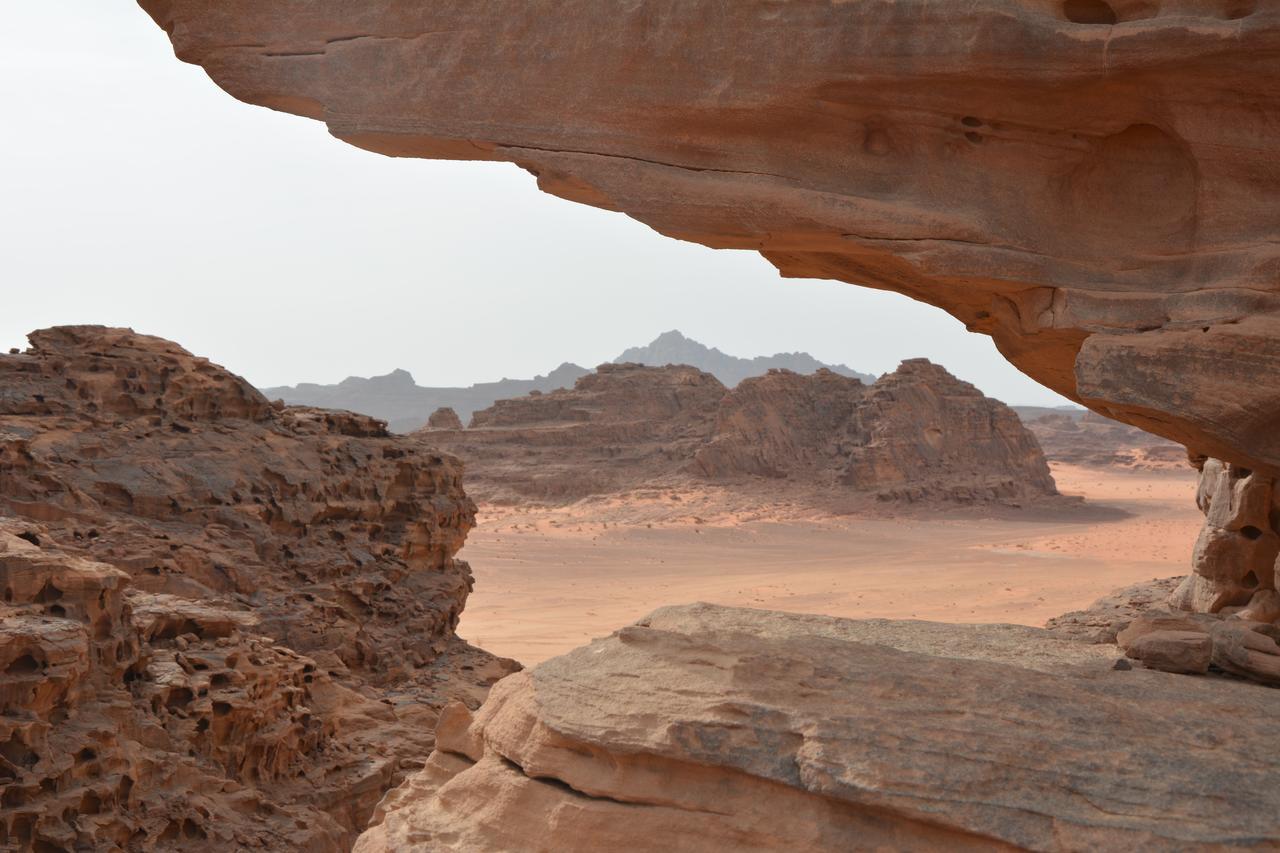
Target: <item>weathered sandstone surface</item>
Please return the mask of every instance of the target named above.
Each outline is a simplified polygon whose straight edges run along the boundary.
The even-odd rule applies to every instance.
[[[1057,494],[1039,446],[1012,410],[925,360],[910,360],[872,385],[822,369],[808,376],[777,369],[728,389],[713,376],[689,366],[604,365],[570,389],[502,401],[475,414],[466,430],[431,429],[429,440],[465,459],[472,493],[487,500],[564,502],[588,496],[697,481],[718,483],[733,488],[760,488],[762,479],[812,491],[814,501],[853,496],[888,501],[1020,502]]]
[[[1081,643],[1028,627],[850,620],[694,605],[664,609],[602,640],[499,682],[477,714],[453,705],[442,716],[435,750],[425,768],[384,800],[356,851],[790,850],[941,849],[1133,850],[1273,846],[1280,837],[1279,758],[1257,744],[1257,724],[1280,711],[1280,693],[1245,682],[1167,674],[1127,663],[1115,646]]]
[[[1028,375],[1091,408],[1236,465],[1280,476],[1280,294],[1279,143],[1269,118],[1280,108],[1280,6],[1256,0],[1000,0],[938,3],[931,0],[676,3],[650,0],[620,4],[575,0],[345,3],[307,0],[281,5],[245,0],[139,0],[170,36],[180,59],[202,65],[217,84],[241,100],[322,120],[339,140],[392,156],[509,160],[536,174],[543,190],[629,215],[665,234],[715,247],[759,250],[786,275],[830,278],[899,292],[949,311],[969,328],[992,336],[1000,351]]]
[[[168,342],[118,329],[67,327],[33,333],[30,350],[0,357],[0,736],[0,844],[39,849],[343,849],[363,827],[377,799],[427,753],[438,708],[455,699],[477,705],[491,682],[515,668],[457,640],[453,631],[471,585],[469,568],[454,557],[474,519],[474,505],[461,489],[461,464],[416,438],[389,437],[383,423],[347,413],[274,407],[242,379]]]

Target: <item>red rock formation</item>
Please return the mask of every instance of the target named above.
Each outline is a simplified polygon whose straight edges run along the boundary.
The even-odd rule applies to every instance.
[[[500,401],[488,409],[475,412],[469,429],[450,432],[430,431],[427,440],[464,458],[470,492],[487,500],[517,502],[532,499],[554,502],[573,501],[588,495],[628,491],[653,480],[677,476],[709,434],[716,407],[727,390],[713,375],[685,366],[654,368],[633,364],[607,364],[576,382],[575,387]]]
[[[593,494],[629,491],[644,486],[687,484],[694,478],[745,488],[760,478],[782,479],[811,493],[813,503],[854,496],[900,501],[943,500],[966,502],[1034,499],[1057,494],[1039,446],[1011,409],[924,360],[912,360],[870,386],[823,369],[809,376],[778,370],[744,381],[730,392],[711,375],[686,366],[605,365],[571,389],[503,401],[475,414],[469,430],[430,432],[430,439],[465,459],[472,491],[488,500],[574,500]]]
[[[202,65],[219,85],[242,100],[323,120],[338,139],[388,155],[513,161],[537,175],[541,188],[570,199],[625,213],[670,236],[714,246],[759,250],[786,275],[830,278],[897,291],[949,311],[1036,380],[1092,408],[1234,464],[1280,476],[1280,322],[1277,143],[1267,119],[1280,105],[1280,8],[1253,0],[992,0],[986,3],[862,2],[602,3],[584,0],[335,3],[330,0],[300,0],[285,7],[246,0],[139,0],[171,37],[179,58]]]
[[[1018,500],[1056,494],[1056,488],[1038,444],[1012,410],[924,359],[913,359],[869,386],[824,370],[809,377],[781,371],[745,381],[722,400],[712,441],[697,452],[696,463],[702,475],[723,480],[744,473],[843,485],[885,500]]]
[[[1117,647],[1071,642],[1034,628],[842,619],[694,605],[665,608],[607,638],[499,682],[478,713],[446,708],[428,765],[382,802],[356,853],[416,851],[782,850],[1211,850],[1269,844],[1280,835],[1279,757],[1256,743],[1257,726],[1280,711],[1280,693],[1241,682],[1170,675],[1118,663]]]
[[[0,773],[8,777],[0,807],[0,843],[51,849],[200,845],[202,849],[341,849],[360,829],[379,797],[427,747],[435,710],[452,697],[478,702],[489,682],[512,669],[452,635],[472,580],[467,565],[453,558],[473,522],[474,506],[461,489],[459,464],[416,438],[389,437],[380,421],[344,413],[273,407],[244,380],[165,341],[115,329],[79,327],[37,331],[27,352],[0,357],[0,515],[10,516],[0,540],[0,665],[8,674],[0,698]]]

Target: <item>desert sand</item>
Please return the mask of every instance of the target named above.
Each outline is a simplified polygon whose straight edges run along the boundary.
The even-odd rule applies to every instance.
[[[1085,498],[1085,509],[1052,515],[1036,510],[937,517],[921,513],[898,517],[823,517],[794,512],[784,521],[756,520],[751,513],[717,510],[706,494],[678,502],[690,507],[686,514],[662,513],[640,501],[633,507],[595,503],[550,510],[484,507],[461,556],[471,561],[477,584],[462,616],[459,635],[487,650],[532,665],[608,634],[663,605],[694,602],[858,618],[881,618],[1042,625],[1048,618],[1085,606],[1115,588],[1150,579],[1186,574],[1188,556],[1204,518],[1194,505],[1195,471],[1112,470],[1053,464],[1060,491]]]

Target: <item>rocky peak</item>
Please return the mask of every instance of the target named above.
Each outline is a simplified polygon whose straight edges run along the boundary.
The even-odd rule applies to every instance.
[[[0,390],[0,415],[46,415],[65,414],[111,421],[143,417],[182,421],[213,421],[236,418],[259,421],[269,418],[272,405],[245,380],[163,339],[137,334],[133,330],[92,326],[50,328],[30,334],[31,347],[24,353],[6,356],[5,384]]]

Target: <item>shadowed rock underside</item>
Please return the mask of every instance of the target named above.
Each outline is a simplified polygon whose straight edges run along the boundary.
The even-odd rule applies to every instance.
[[[391,156],[508,160],[534,173],[543,189],[573,200],[626,213],[665,234],[715,247],[759,250],[786,275],[830,278],[899,292],[948,310],[970,329],[991,335],[1002,353],[1034,379],[1099,411],[1235,464],[1280,475],[1280,293],[1280,165],[1273,117],[1280,109],[1280,7],[1255,0],[1002,0],[938,3],[925,0],[598,3],[593,0],[467,0],[448,4],[385,0],[371,3],[139,0],[171,37],[179,58],[202,65],[220,86],[241,100],[325,121],[333,136]]]

